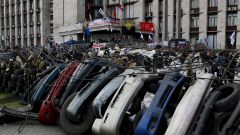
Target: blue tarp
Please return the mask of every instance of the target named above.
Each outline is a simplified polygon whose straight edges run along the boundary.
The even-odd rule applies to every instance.
[[[73,45],[85,43],[82,41],[70,40],[68,41],[67,41],[61,44],[64,45]]]

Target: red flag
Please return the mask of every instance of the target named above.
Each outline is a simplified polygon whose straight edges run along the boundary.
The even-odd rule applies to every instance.
[[[119,0],[119,5],[118,6],[122,11],[124,8],[122,4],[121,0]]]
[[[114,18],[117,18],[117,11],[115,6],[114,8],[114,16],[113,14]]]

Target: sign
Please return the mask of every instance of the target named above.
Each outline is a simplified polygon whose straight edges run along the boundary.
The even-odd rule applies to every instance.
[[[154,32],[154,24],[152,23],[144,22],[140,22],[140,29],[141,31]]]

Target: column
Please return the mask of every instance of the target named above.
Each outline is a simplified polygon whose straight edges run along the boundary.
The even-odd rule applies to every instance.
[[[153,19],[153,23],[155,27],[154,30],[155,28],[155,32],[153,38],[154,42],[159,43],[159,0],[153,0],[153,17],[154,15]]]
[[[28,47],[31,46],[30,39],[30,3],[31,2],[27,1],[27,10],[26,8],[27,12],[27,45]]]
[[[174,8],[175,3],[174,5],[174,0],[168,0],[168,38],[169,40],[174,38],[174,14],[175,6]]]
[[[180,27],[181,23],[181,0],[176,0],[176,39],[179,39],[181,36],[181,25]]]
[[[238,18],[237,16],[238,21],[236,22],[238,22],[237,26],[236,39],[236,49],[240,49],[240,11],[238,11]],[[240,9],[240,1],[238,1],[238,9]]]
[[[136,4],[135,2],[134,9],[134,15],[137,17],[139,18],[135,20],[138,24],[138,22],[142,22],[145,21],[145,0],[139,0]],[[153,10],[154,13],[156,10]]]
[[[107,0],[103,0],[103,11],[106,13],[107,11]],[[106,18],[106,14],[105,14],[104,18]],[[86,3],[85,2],[85,4],[86,4]]]
[[[3,21],[4,25],[4,35],[3,35],[5,39],[5,49],[7,44],[6,38],[7,36],[7,28],[6,30],[7,26],[7,22],[6,18],[7,20],[6,13],[6,1],[8,0],[4,0],[4,23]]]
[[[13,25],[12,20],[12,0],[9,0],[9,17],[10,21],[8,22],[10,22],[9,27],[10,25],[9,31],[10,29],[10,47],[12,48],[13,47],[12,38],[12,33],[13,35],[12,31],[13,27],[11,26]]]
[[[183,34],[183,38],[187,40],[190,40],[190,0],[184,0],[183,3],[182,8],[184,16],[183,14],[182,26],[183,30],[183,32],[182,30]]]
[[[199,23],[199,33],[200,31],[199,35],[199,39],[201,39],[205,37],[206,36],[207,36],[208,19],[208,0],[199,0],[199,5],[200,3],[199,9],[200,7]]]
[[[37,7],[36,4],[36,0],[33,0],[34,7],[33,8],[34,11],[32,12],[34,12],[33,15],[34,31],[34,44],[36,47],[37,43],[37,18],[36,11]]]
[[[24,17],[23,10],[24,12],[23,5],[23,0],[21,0],[21,5],[20,6],[21,10],[20,8],[21,12],[21,43],[22,47],[27,47],[26,43],[25,45],[24,42],[24,38],[25,40],[24,35]]]
[[[168,0],[163,0],[163,20],[162,18],[163,23],[161,24],[163,24],[162,29],[162,42],[166,41],[167,39],[168,41]]]
[[[15,0],[15,44],[17,47],[18,43],[18,22],[17,21],[18,19],[17,18],[18,16],[17,5],[18,7],[17,0]]]
[[[217,31],[218,29],[217,38],[217,49],[225,49],[226,41],[226,24],[227,17],[226,8],[227,2],[225,1],[220,1],[222,2],[218,2],[218,11],[219,9],[218,18],[218,22]],[[225,17],[226,19],[224,19]]]

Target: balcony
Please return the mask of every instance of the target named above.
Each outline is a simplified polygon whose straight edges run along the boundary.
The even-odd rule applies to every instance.
[[[133,4],[139,1],[137,0],[133,0],[135,1],[131,1],[123,2],[124,5],[131,4]]]
[[[30,9],[29,13],[30,11],[31,15],[33,13],[33,9]]]
[[[39,13],[40,13],[41,9],[40,11],[40,8],[36,8],[36,12]]]
[[[190,32],[193,33],[199,33],[199,27],[192,27],[191,29],[190,27]]]
[[[37,33],[37,37],[41,37],[41,33]]]
[[[238,6],[236,5],[228,5],[227,7],[227,11],[238,11]]]
[[[217,32],[217,26],[213,27],[212,26],[210,27],[209,25],[208,30],[208,32]]]
[[[226,31],[236,31],[237,30],[237,26],[226,26]]]
[[[25,10],[24,9],[23,14],[27,14],[27,10]]]
[[[153,16],[153,12],[146,12],[145,15],[145,17],[150,18],[154,17]]]
[[[190,14],[200,14],[200,12],[199,8],[194,8],[190,9]]]
[[[32,20],[30,23],[30,26],[33,26],[34,24]]]
[[[208,7],[208,12],[218,12],[218,7]]]
[[[39,21],[37,21],[37,25],[41,25],[41,22]]]

